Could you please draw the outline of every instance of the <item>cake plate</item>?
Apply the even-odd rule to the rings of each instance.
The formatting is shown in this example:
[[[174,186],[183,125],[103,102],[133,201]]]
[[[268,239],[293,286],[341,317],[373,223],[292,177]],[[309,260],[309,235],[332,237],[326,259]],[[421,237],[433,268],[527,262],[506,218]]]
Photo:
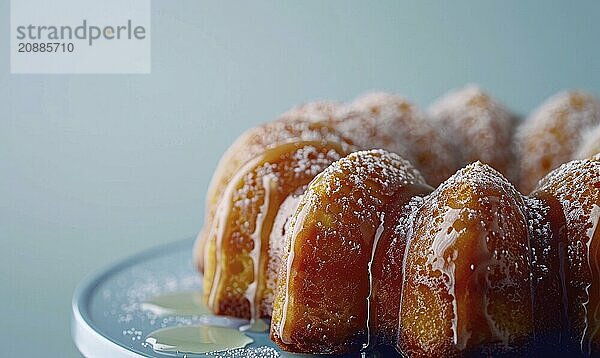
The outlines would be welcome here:
[[[240,325],[240,320],[203,314],[181,315],[174,314],[168,315],[161,314],[145,309],[144,303],[153,297],[174,292],[201,292],[201,278],[194,268],[192,262],[192,253],[193,239],[185,239],[156,247],[138,254],[116,263],[85,279],[75,291],[72,303],[71,333],[76,346],[85,357],[171,357],[175,356],[196,357],[262,357],[291,356],[280,351],[268,337],[268,333],[245,333],[254,341],[244,348],[229,350],[215,354],[191,354],[183,352],[163,352],[155,351],[152,345],[146,342],[147,334],[162,328],[207,324],[225,327],[235,327]]]

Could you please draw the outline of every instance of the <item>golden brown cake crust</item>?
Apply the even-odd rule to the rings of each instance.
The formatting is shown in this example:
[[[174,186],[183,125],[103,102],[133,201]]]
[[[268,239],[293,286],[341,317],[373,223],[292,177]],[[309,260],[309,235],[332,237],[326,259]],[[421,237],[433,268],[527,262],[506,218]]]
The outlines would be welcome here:
[[[373,249],[383,229],[384,208],[402,193],[403,189],[413,185],[424,185],[424,180],[417,170],[399,156],[380,150],[354,153],[332,164],[310,184],[293,217],[288,237],[288,249],[282,260],[278,284],[278,292],[274,305],[270,337],[284,350],[294,352],[327,353],[342,353],[357,352],[368,342],[369,330],[368,326],[370,281],[368,266],[373,256]]]
[[[416,215],[406,257],[400,316],[399,348],[405,355],[421,357],[503,353],[513,348],[522,346],[533,337],[528,234],[521,195],[500,174],[486,165],[475,163],[461,170],[427,197]]]
[[[600,154],[590,159],[573,161],[563,165],[542,179],[531,195],[545,202],[549,206],[550,214],[558,232],[556,239],[560,246],[559,265],[561,272],[564,296],[561,301],[563,306],[557,314],[562,315],[563,330],[568,333],[563,339],[563,345],[587,354],[600,352],[600,232],[598,225],[600,214]]]

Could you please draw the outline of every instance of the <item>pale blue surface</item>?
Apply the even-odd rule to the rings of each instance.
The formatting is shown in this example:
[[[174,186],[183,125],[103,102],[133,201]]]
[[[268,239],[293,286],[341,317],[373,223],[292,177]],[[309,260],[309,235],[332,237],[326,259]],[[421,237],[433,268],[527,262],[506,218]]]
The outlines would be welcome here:
[[[0,282],[2,329],[0,344],[5,356],[23,355],[76,356],[69,334],[70,297],[76,284],[88,273],[139,250],[164,242],[193,235],[200,226],[205,189],[219,156],[239,133],[258,122],[266,121],[298,102],[324,98],[347,100],[372,88],[401,92],[423,106],[450,88],[476,81],[516,111],[524,114],[549,95],[567,87],[579,87],[600,94],[600,2],[562,3],[542,1],[518,2],[421,2],[412,5],[393,2],[266,2],[217,5],[198,1],[153,1],[152,75],[9,75],[9,1],[0,1],[0,111],[0,238],[3,249]]]

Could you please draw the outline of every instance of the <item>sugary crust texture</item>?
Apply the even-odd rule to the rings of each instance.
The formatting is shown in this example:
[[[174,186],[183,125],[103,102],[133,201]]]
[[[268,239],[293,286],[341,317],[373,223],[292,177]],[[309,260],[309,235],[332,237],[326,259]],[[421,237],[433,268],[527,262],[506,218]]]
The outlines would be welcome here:
[[[455,144],[460,155],[460,167],[479,160],[489,165],[510,179],[514,179],[518,176],[514,163],[516,154],[512,151],[514,130],[516,123],[516,117],[512,114],[501,104],[495,100],[480,88],[474,85],[470,85],[464,88],[452,91],[443,96],[431,105],[428,111],[436,126],[445,132]]]
[[[518,130],[517,141],[517,146],[520,153],[520,169],[521,173],[520,188],[524,193],[529,193],[540,179],[548,173],[562,164],[575,158],[579,147],[583,141],[584,135],[600,124],[600,103],[590,94],[580,91],[566,91],[558,94],[550,98],[545,102],[527,118]]]
[[[204,253],[206,241],[213,223],[216,211],[226,186],[239,169],[248,161],[260,155],[268,149],[278,144],[296,141],[318,141],[339,143],[347,153],[354,150],[351,142],[326,123],[316,123],[296,117],[290,117],[267,123],[248,130],[237,139],[222,156],[214,173],[207,192],[204,223],[202,228],[198,235],[194,250],[194,260],[200,272],[204,270]]]
[[[514,353],[513,348],[522,346],[533,337],[528,232],[522,197],[500,174],[488,166],[480,163],[474,163],[459,171],[425,199],[415,218],[405,260],[404,284],[402,292],[398,349],[405,354],[416,357],[477,355]]]
[[[346,106],[340,107],[333,119],[335,128],[348,137],[361,149],[383,149],[396,153],[410,161],[424,176],[429,184],[436,186],[451,175],[460,167],[455,154],[455,148],[431,122],[415,105],[402,97],[388,93],[378,92],[360,97]]]
[[[319,173],[336,160],[347,154],[340,143],[303,141],[282,144],[265,151],[262,155],[244,165],[229,183],[222,197],[210,234],[205,253],[204,298],[208,305],[216,314],[247,318],[270,317],[273,292],[271,292],[268,281],[276,279],[267,277],[268,271],[269,254],[274,254],[268,247],[272,228],[281,205],[287,197],[305,186]]]
[[[383,210],[403,189],[414,184],[424,184],[424,178],[410,163],[396,155],[382,150],[372,150],[353,153],[331,165],[311,182],[291,220],[291,225],[287,238],[288,247],[283,257],[278,280],[278,292],[275,299],[271,328],[271,338],[286,351],[320,353],[343,353],[358,352],[369,340],[368,314],[370,285],[369,264],[379,228],[382,224]]]
[[[567,306],[563,311],[568,317],[568,327],[564,327],[568,333],[568,342],[584,353],[600,352],[600,270],[600,230],[598,226],[600,215],[600,154],[589,159],[572,161],[562,165],[542,179],[531,195],[547,203],[554,218],[553,222],[558,222],[560,235],[556,240],[564,247],[560,264],[563,270],[566,296],[562,298],[562,304]]]

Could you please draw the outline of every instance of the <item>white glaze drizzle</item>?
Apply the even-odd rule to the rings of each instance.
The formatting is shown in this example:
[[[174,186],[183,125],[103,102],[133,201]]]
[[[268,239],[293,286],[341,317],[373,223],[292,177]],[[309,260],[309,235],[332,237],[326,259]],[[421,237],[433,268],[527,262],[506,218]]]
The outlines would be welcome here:
[[[366,322],[367,342],[363,344],[363,349],[369,347],[371,340],[371,297],[373,293],[373,279],[372,266],[374,261],[377,248],[379,240],[384,230],[385,220],[385,212],[380,212],[380,222],[378,227],[376,230],[374,240],[372,246],[370,260],[368,263],[368,268],[369,290],[368,295],[366,299],[367,303],[367,317]]]
[[[464,209],[456,209],[448,208],[444,215],[444,219],[440,227],[452,228],[451,232],[441,231],[436,234],[431,245],[432,253],[429,257],[427,264],[431,266],[431,270],[438,270],[448,278],[446,285],[449,293],[452,297],[453,316],[451,320],[453,338],[453,343],[458,350],[464,350],[467,346],[472,333],[464,330],[459,321],[459,298],[455,289],[456,282],[454,262],[458,259],[459,251],[455,249],[451,252],[446,253],[456,242],[461,233],[452,226],[460,217]],[[490,287],[489,275],[493,267],[501,267],[506,271],[505,263],[497,259],[489,252],[486,243],[490,232],[502,232],[495,217],[491,228],[486,229],[482,227],[482,232],[477,242],[478,257],[481,261],[471,265],[472,275],[471,280],[477,281],[477,277],[485,277],[486,285]],[[481,298],[481,309],[492,335],[506,344],[510,338],[508,333],[501,330],[488,312],[490,301],[486,290]],[[488,200],[499,200],[496,198],[488,198]]]
[[[447,261],[444,257],[446,250],[451,247],[459,236],[459,232],[453,229],[450,233],[443,231],[438,232],[434,238],[431,247],[433,252],[428,258],[428,264],[431,265],[432,270],[438,270],[448,277],[448,281],[447,286],[450,294],[453,298],[452,304],[453,308],[452,328],[453,334],[453,344],[460,346],[459,342],[458,327],[458,311],[456,295],[454,290],[455,284],[454,260],[457,258],[458,252],[455,250],[451,258]],[[444,220],[441,227],[452,227],[453,223],[460,217],[461,210],[448,208],[444,216]]]
[[[264,221],[269,209],[272,185],[276,179],[275,175],[271,174],[268,174],[262,177],[262,182],[264,193],[263,203],[261,206],[260,211],[257,215],[255,223],[254,232],[250,235],[254,243],[253,248],[249,255],[253,261],[253,267],[254,271],[253,276],[253,281],[248,286],[244,295],[250,305],[250,317],[251,321],[249,327],[252,327],[254,322],[259,319],[256,308],[257,289],[260,281],[260,274],[259,270],[262,245],[262,234]]]
[[[500,260],[490,253],[487,247],[484,243],[489,239],[490,232],[503,234],[503,230],[500,225],[498,218],[501,214],[495,213],[490,227],[478,241],[480,253],[485,253],[489,258],[480,263],[475,270],[477,275],[484,275],[487,285],[488,290],[493,284],[490,278],[490,273],[493,268],[500,268],[504,270],[504,285],[510,284],[512,280],[508,265],[512,264],[507,262],[507,258]],[[508,345],[510,341],[510,332],[503,330],[489,313],[490,300],[486,290],[483,297],[483,312],[491,332],[495,338],[499,339],[503,344]],[[502,206],[500,197],[488,197],[489,202],[495,202],[495,207]],[[526,219],[524,214],[520,211],[520,221],[526,224]],[[526,247],[530,247],[529,242]]]
[[[590,303],[590,289],[595,279],[600,279],[600,277],[594,277],[594,272],[600,273],[600,267],[598,267],[598,258],[594,258],[595,264],[593,268],[590,259],[593,253],[591,251],[592,243],[600,218],[600,206],[594,204],[590,214],[589,222],[593,225],[586,232],[588,239],[586,242],[587,250],[586,260],[587,258],[587,264],[590,271],[590,282],[586,285],[585,289],[587,300],[582,304],[585,312],[584,317],[584,330],[581,338],[580,345],[581,350],[585,352],[584,347],[584,342],[587,337],[587,353],[591,355],[592,349],[592,342],[600,327],[598,313],[599,309],[598,304],[594,309],[593,315],[591,318],[593,318],[594,322],[589,322],[590,318],[588,312],[588,306]],[[588,331],[590,328],[590,324],[593,330],[588,336]]]
[[[284,334],[287,315],[289,307],[289,289],[291,274],[294,258],[294,250],[296,237],[298,236],[302,225],[298,225],[298,223],[302,223],[308,212],[311,208],[311,204],[300,202],[301,207],[299,212],[297,212],[296,218],[292,225],[291,235],[287,259],[285,263],[286,267],[286,273],[284,291],[285,292],[283,305],[281,319],[278,329],[279,337],[283,343],[290,344],[292,343],[286,340]],[[321,172],[311,183],[316,182],[318,178],[323,174]]]
[[[222,200],[217,210],[217,220],[215,220],[215,224],[211,230],[211,238],[213,237],[213,233],[216,229],[215,238],[216,252],[215,271],[208,302],[208,306],[215,310],[214,305],[218,288],[220,284],[221,274],[223,261],[221,257],[222,249],[222,241],[224,236],[224,232],[229,216],[231,204],[231,197],[233,193],[233,188],[229,188],[224,197],[226,200]],[[205,262],[209,262],[208,260],[210,244],[205,245]]]
[[[224,263],[222,259],[222,244],[225,234],[225,229],[229,220],[234,193],[237,189],[237,185],[228,185],[225,191],[218,207],[214,223],[209,238],[213,238],[213,233],[216,229],[215,238],[216,251],[215,272],[208,302],[208,306],[215,310],[217,309],[214,306],[222,274],[222,267]],[[245,166],[233,177],[230,183],[239,183],[247,171]],[[210,243],[205,246],[205,262],[208,262]],[[249,162],[246,166],[251,165]]]

